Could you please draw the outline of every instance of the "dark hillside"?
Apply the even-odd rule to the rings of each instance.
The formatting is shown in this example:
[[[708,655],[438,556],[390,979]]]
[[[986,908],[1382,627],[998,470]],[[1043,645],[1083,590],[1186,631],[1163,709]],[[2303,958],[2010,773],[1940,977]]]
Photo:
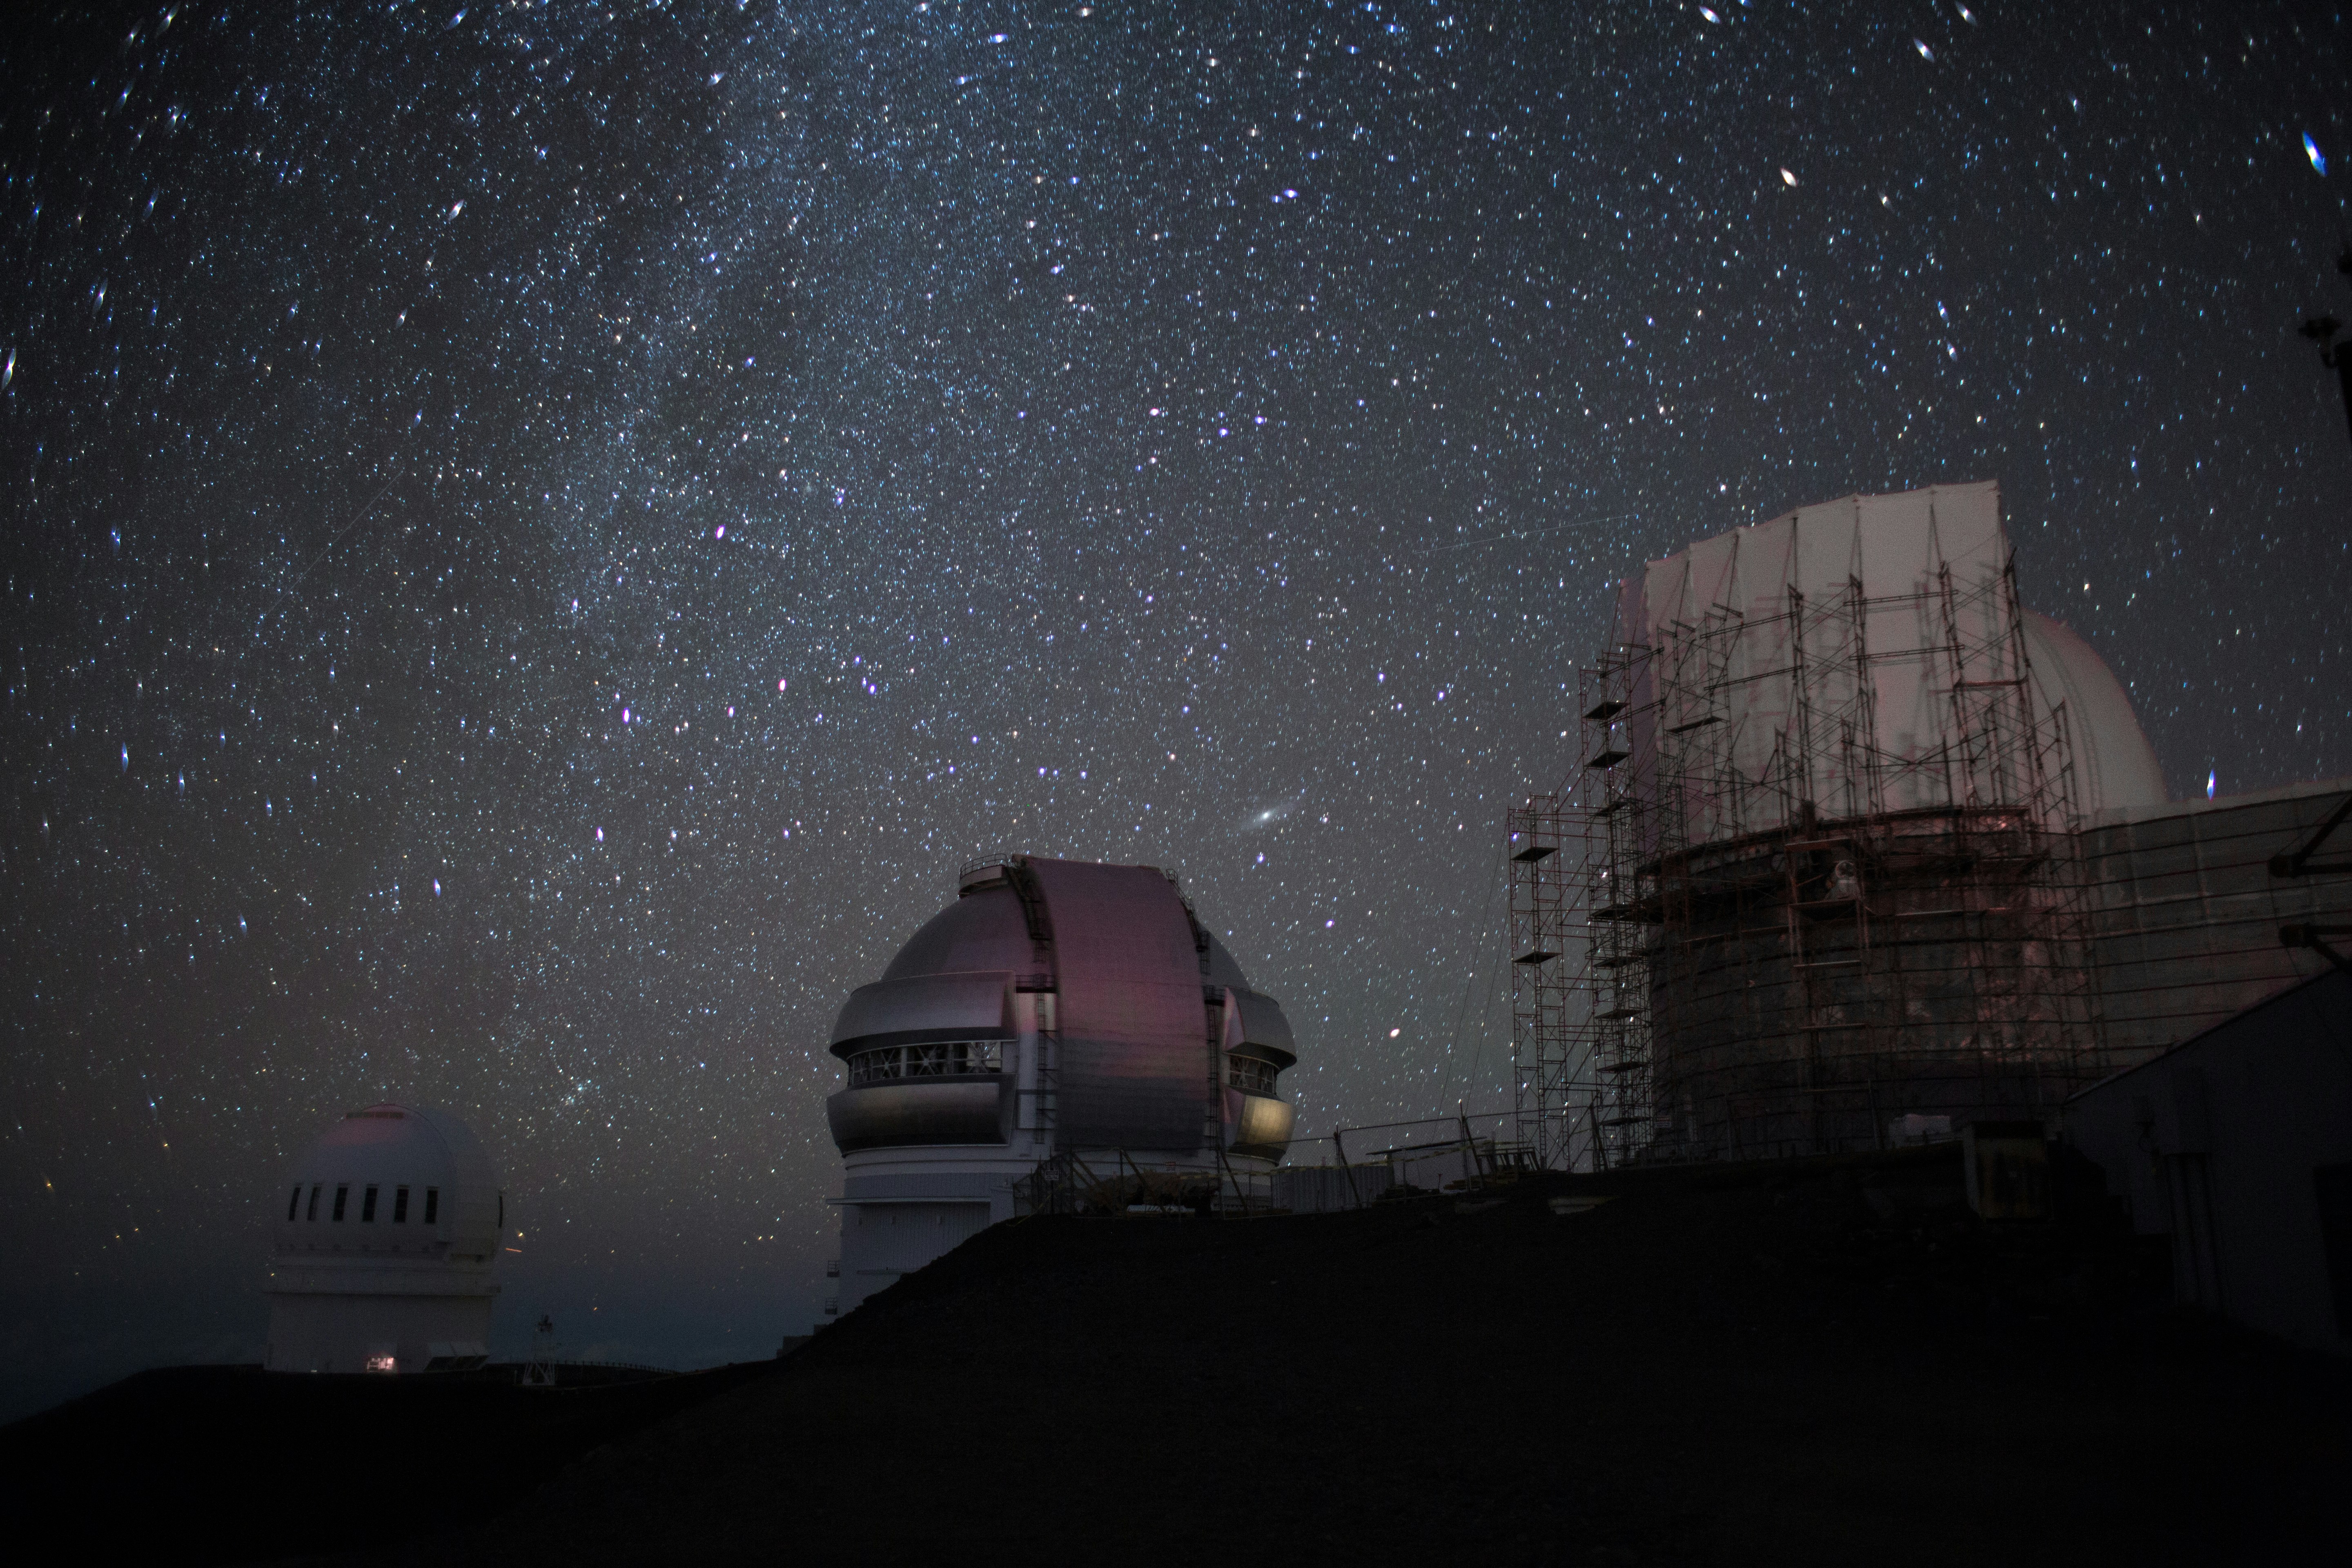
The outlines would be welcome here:
[[[235,1366],[178,1367],[144,1373],[0,1429],[0,1519],[43,1521],[42,1531],[83,1561],[220,1563],[278,1560],[292,1552],[395,1541],[478,1522],[514,1502],[587,1453],[771,1368],[752,1363],[674,1376],[599,1367],[562,1366],[556,1388],[520,1388],[512,1367],[446,1377],[302,1376]]]
[[[1427,1198],[1352,1215],[1240,1221],[1041,1219],[998,1227],[878,1298],[772,1372],[591,1457],[485,1531],[436,1540],[393,1561],[929,1563],[994,1559],[1112,1563],[1475,1561],[1480,1563],[2263,1563],[2334,1560],[2351,1461],[2344,1369],[2159,1309],[2163,1263],[2125,1231],[2092,1185],[2063,1181],[2061,1222],[1997,1229],[1959,1205],[1955,1150],[1802,1165],[1524,1184],[1494,1201]],[[1566,1215],[1550,1200],[1600,1192],[1613,1201]]]

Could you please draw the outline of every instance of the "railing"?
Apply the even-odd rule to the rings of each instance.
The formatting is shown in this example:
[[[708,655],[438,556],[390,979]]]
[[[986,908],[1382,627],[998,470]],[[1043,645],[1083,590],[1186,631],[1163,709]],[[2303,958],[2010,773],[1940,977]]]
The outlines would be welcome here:
[[[1276,1094],[1276,1081],[1279,1069],[1271,1062],[1251,1058],[1228,1057],[1227,1084],[1231,1088],[1247,1092],[1268,1096]]]
[[[856,1052],[848,1059],[849,1086],[855,1088],[870,1084],[909,1079],[950,1078],[998,1074],[1003,1070],[1003,1042],[1000,1040],[965,1040],[884,1047]]]

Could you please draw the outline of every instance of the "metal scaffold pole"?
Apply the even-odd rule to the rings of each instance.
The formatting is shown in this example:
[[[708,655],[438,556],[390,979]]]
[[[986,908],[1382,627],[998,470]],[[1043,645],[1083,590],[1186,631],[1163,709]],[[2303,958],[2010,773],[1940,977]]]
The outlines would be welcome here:
[[[1564,1092],[1572,1072],[1573,999],[1565,956],[1581,931],[1571,936],[1570,868],[1580,857],[1559,796],[1538,795],[1507,814],[1512,949],[1514,1097],[1517,1140],[1532,1151],[1539,1169],[1568,1169],[1573,1164]]]
[[[1507,815],[1511,906],[1514,1079],[1519,1136],[1547,1170],[1605,1169],[1646,1152],[1651,1126],[1647,962],[1655,900],[1633,872],[1649,818],[1634,781],[1640,773],[1624,726],[1644,668],[1646,650],[1630,644],[1615,650],[1580,679],[1577,769],[1562,792],[1531,796]]]

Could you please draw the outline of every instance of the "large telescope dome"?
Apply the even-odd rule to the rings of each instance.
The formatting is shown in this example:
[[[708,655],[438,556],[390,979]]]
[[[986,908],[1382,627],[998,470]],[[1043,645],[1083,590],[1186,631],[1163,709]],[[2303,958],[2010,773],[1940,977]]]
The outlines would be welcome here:
[[[850,1086],[828,1103],[833,1133],[844,1152],[895,1145],[1007,1142],[1026,1110],[1044,1110],[1063,1143],[1133,1151],[1197,1151],[1209,1118],[1234,1122],[1228,1145],[1279,1156],[1290,1135],[1289,1107],[1271,1095],[1274,1078],[1297,1061],[1290,1029],[1277,1003],[1252,990],[1233,957],[1196,919],[1171,879],[1156,868],[1024,858],[966,871],[957,901],[918,930],[877,981],[856,991],[836,1016],[830,1048],[849,1066]],[[1046,997],[1039,1027],[1054,1047],[1045,1080],[1008,1069],[1004,1044],[1017,1039],[1016,998]],[[1253,1065],[1238,1072],[1220,1056]]]
[[[1013,1211],[1015,1185],[1054,1159],[1101,1173],[1129,1172],[1140,1191],[1274,1167],[1288,1144],[1295,1113],[1276,1083],[1297,1056],[1279,1004],[1253,989],[1233,957],[1198,919],[1172,879],[1160,869],[1021,856],[966,869],[954,902],[917,930],[876,980],[852,993],[835,1020],[829,1048],[846,1067],[847,1084],[826,1105],[832,1134],[845,1156],[843,1308]]]

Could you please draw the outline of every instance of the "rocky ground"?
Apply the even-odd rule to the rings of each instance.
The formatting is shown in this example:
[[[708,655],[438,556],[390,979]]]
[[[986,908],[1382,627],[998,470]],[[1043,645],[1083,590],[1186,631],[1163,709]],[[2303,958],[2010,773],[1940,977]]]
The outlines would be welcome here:
[[[614,1369],[564,1367],[555,1389],[520,1388],[512,1367],[450,1377],[311,1376],[265,1373],[257,1367],[207,1366],[153,1370],[0,1429],[0,1511],[12,1549],[48,1541],[56,1549],[24,1561],[197,1563],[257,1563],[472,1528],[533,1492],[587,1454],[751,1378],[772,1374],[772,1363],[681,1375],[638,1376]]]

